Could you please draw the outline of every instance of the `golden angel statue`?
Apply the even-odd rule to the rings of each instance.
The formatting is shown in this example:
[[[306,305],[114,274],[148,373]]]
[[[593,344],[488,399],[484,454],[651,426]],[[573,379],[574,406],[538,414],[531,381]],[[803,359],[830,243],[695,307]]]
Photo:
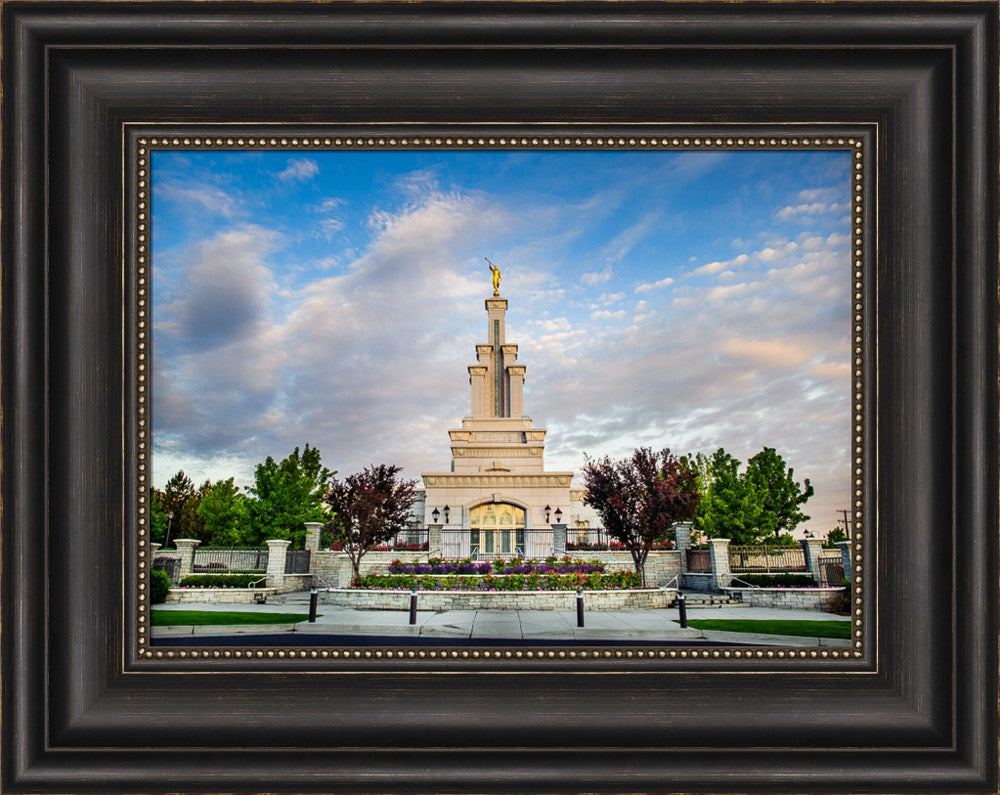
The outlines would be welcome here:
[[[500,296],[499,289],[501,278],[500,268],[494,265],[488,258],[484,258],[488,264],[489,268],[492,272],[492,276],[494,292],[494,297]]]

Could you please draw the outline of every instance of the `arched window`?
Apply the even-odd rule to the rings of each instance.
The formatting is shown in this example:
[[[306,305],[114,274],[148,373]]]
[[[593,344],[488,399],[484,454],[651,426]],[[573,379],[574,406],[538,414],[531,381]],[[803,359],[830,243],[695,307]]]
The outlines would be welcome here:
[[[473,557],[479,558],[524,556],[525,509],[509,503],[487,503],[470,509],[471,553]]]

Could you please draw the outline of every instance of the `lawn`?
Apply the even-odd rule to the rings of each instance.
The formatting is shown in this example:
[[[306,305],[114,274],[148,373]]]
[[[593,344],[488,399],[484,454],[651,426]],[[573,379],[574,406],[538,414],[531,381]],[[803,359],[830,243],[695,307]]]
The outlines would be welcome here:
[[[729,619],[698,619],[687,621],[689,627],[705,630],[814,637],[850,639],[851,621],[805,620],[751,620]]]
[[[296,623],[308,620],[308,614],[232,611],[158,610],[154,609],[151,612],[152,626],[159,626],[259,625]]]

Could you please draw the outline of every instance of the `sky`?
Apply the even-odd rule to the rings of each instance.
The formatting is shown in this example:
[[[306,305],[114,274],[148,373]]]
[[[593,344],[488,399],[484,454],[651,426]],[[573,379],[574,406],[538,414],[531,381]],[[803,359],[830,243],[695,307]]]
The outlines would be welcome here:
[[[578,471],[587,457],[624,457],[638,446],[710,453],[721,446],[744,462],[764,446],[777,448],[799,480],[808,477],[817,491],[804,510],[813,518],[804,527],[825,535],[850,505],[850,153],[845,151],[241,151],[153,151],[152,156],[152,294],[153,318],[152,481],[159,488],[181,468],[198,484],[233,477],[243,486],[252,485],[254,467],[269,455],[278,460],[307,443],[320,449],[324,465],[344,476],[375,463],[398,463],[409,478],[450,467],[449,430],[470,414],[469,365],[488,336],[484,300],[493,293],[487,257],[502,270],[501,296],[508,299],[507,342],[519,344],[518,363],[527,365],[523,402],[536,427],[547,428],[545,469]]]

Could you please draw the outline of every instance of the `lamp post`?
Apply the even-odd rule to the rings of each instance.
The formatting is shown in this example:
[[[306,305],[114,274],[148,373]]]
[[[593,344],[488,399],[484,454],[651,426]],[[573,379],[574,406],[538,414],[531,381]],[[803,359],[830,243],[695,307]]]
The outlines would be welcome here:
[[[561,523],[562,512],[560,508],[557,507],[555,511],[555,515],[556,523],[559,524]]]
[[[551,511],[551,507],[547,504],[544,509],[545,513],[545,523],[550,524]]]
[[[435,508],[432,512],[432,518],[434,524],[438,524],[440,513],[439,509]]]
[[[443,509],[444,524],[447,525],[449,524],[450,508],[448,505],[445,505]]]
[[[171,527],[172,519],[174,515],[173,509],[168,512],[168,525],[166,531],[166,535],[164,545],[165,550],[169,545],[169,539]]]

